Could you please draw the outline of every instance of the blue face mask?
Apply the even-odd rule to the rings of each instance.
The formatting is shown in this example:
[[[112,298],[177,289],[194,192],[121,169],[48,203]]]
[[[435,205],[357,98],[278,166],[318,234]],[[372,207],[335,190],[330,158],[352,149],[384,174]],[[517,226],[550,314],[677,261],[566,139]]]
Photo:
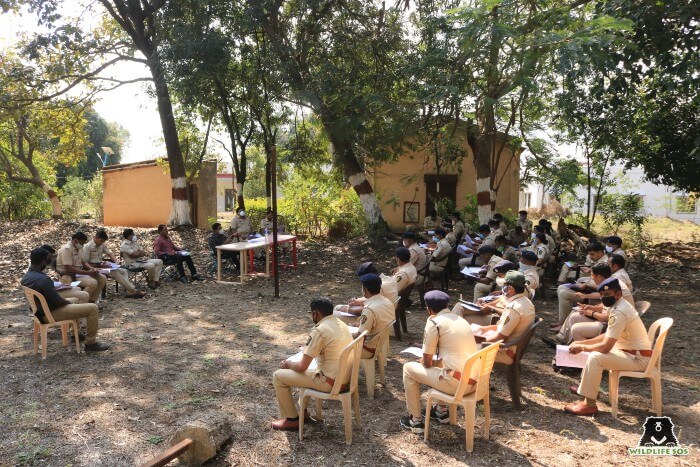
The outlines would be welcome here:
[[[440,239],[438,238],[440,237],[434,236],[432,237],[433,241],[438,242],[439,242]]]
[[[485,239],[485,234],[481,233],[479,233],[478,236],[479,237],[483,239],[484,237]]]

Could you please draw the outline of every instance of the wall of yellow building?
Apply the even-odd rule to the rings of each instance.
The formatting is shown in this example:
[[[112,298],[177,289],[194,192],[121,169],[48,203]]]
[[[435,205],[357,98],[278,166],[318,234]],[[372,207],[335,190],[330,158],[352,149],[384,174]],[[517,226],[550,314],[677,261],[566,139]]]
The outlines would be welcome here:
[[[390,228],[395,231],[403,231],[407,225],[404,221],[404,202],[420,202],[419,218],[421,223],[426,216],[426,185],[423,175],[436,175],[435,160],[426,149],[418,152],[407,150],[394,162],[385,163],[373,169],[373,186],[378,195],[383,215]],[[520,184],[519,177],[519,151],[514,157],[510,147],[505,147],[502,153],[498,169],[497,180],[503,179],[497,193],[496,209],[504,213],[508,208],[517,213]],[[457,208],[461,210],[466,205],[466,196],[469,194],[476,195],[476,173],[473,161],[473,153],[470,147],[466,146],[468,153],[457,166],[441,168],[441,174],[457,175],[456,194]]]

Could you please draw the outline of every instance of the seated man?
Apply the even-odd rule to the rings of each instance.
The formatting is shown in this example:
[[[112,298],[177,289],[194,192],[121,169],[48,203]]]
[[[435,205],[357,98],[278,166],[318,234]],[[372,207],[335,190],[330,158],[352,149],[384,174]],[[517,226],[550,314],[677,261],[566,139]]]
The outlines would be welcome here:
[[[478,368],[473,368],[471,375],[461,375],[465,364],[469,357],[478,350],[469,325],[464,319],[450,312],[448,308],[449,296],[441,291],[434,290],[425,293],[425,300],[428,316],[425,327],[422,350],[423,356],[419,362],[409,362],[403,365],[403,382],[408,413],[400,418],[400,426],[418,434],[425,432],[420,401],[420,383],[448,394],[454,394],[459,385],[461,378],[469,378],[470,387],[466,390],[465,395],[474,391],[477,380],[471,379],[478,375]],[[434,406],[431,410],[431,416],[443,423],[449,423],[449,413],[444,407]],[[433,358],[436,354],[440,356],[441,367],[437,367]]]
[[[490,237],[490,229],[488,225],[484,224],[479,227],[477,236],[472,241],[472,245],[468,245],[468,241],[462,244],[466,247],[466,250],[457,249],[457,254],[462,257],[458,262],[460,268],[469,267],[482,266],[483,264],[478,253],[478,248],[481,246],[495,246],[495,237]]]
[[[508,244],[505,237],[501,235],[497,235],[494,241],[494,245],[497,251],[498,256],[502,257],[504,259],[513,263],[518,263],[518,250],[512,246]]]
[[[488,326],[482,326],[479,331],[474,333],[478,342],[495,342],[501,340],[507,343],[516,339],[526,332],[535,319],[535,309],[533,303],[525,296],[526,282],[525,277],[520,271],[510,271],[506,274],[503,292],[505,299],[505,308],[497,324]],[[500,349],[496,357],[496,362],[504,363],[509,365],[513,363],[517,348],[514,346]]]
[[[488,295],[489,295],[495,284],[496,274],[492,268],[504,259],[496,255],[496,249],[492,246],[483,246],[478,249],[478,252],[484,265],[482,268],[479,279],[467,278],[476,282],[474,287],[473,300],[475,302],[479,299]]]
[[[68,243],[59,249],[56,260],[56,269],[60,275],[60,281],[64,284],[69,284],[73,281],[80,281],[79,287],[89,294],[89,301],[96,304],[99,300],[103,289],[107,283],[107,279],[85,261],[82,252],[82,248],[87,241],[87,236],[82,232],[76,232]]]
[[[334,316],[338,317],[343,321],[347,323],[354,323],[364,309],[366,298],[363,296],[358,298],[352,298],[347,305],[337,305],[334,309]],[[380,293],[392,303],[396,302],[398,298],[398,289],[397,284],[393,276],[384,276],[382,279],[381,289]],[[360,264],[356,272],[357,277],[361,277],[367,274],[374,274],[379,276],[379,272],[371,261]],[[340,312],[352,313],[355,317],[340,316]]]
[[[251,234],[253,230],[251,221],[247,216],[245,211],[239,208],[237,212],[237,216],[232,219],[229,229],[229,234],[234,240],[238,241],[245,240]]]
[[[501,235],[505,236],[508,235],[509,230],[502,214],[501,214],[497,212],[493,214],[493,219],[498,222],[498,225],[497,230],[500,232],[496,232],[496,235]]]
[[[583,265],[574,265],[572,268],[565,264],[564,264],[558,278],[558,285],[560,285],[571,281],[575,278],[576,272],[578,269],[581,278],[590,276],[591,267],[597,264],[607,264],[609,258],[605,253],[603,245],[597,242],[592,242],[586,247],[587,253],[586,259]]]
[[[149,288],[154,289],[160,286],[160,277],[164,262],[160,259],[150,258],[148,254],[139,244],[133,229],[128,228],[123,231],[123,238],[120,249],[122,254],[122,258],[125,265],[145,268],[147,275],[147,281]]]
[[[609,314],[607,332],[592,339],[574,342],[569,347],[569,351],[574,354],[584,351],[591,353],[583,370],[579,387],[573,386],[569,389],[574,393],[585,397],[583,401],[565,406],[564,411],[576,415],[592,415],[598,412],[596,401],[600,388],[601,379],[605,370],[641,371],[647,367],[652,354],[651,345],[644,325],[636,311],[627,301],[623,299],[618,279],[610,278],[598,285],[598,291],[601,295],[601,299]]]
[[[432,209],[430,215],[424,219],[423,227],[425,231],[433,230],[440,227],[443,221],[441,217],[437,215],[437,211],[434,209]]]
[[[529,233],[526,235],[521,226],[517,225],[514,229],[509,232],[506,238],[507,244],[517,249],[520,248],[521,244],[525,243],[530,234]]]
[[[34,248],[30,254],[30,266],[27,272],[21,280],[21,284],[36,291],[43,296],[55,321],[70,320],[78,320],[86,317],[87,327],[87,334],[84,347],[85,351],[104,351],[109,349],[108,345],[96,341],[99,322],[97,305],[93,303],[75,304],[70,302],[57,294],[53,282],[43,271],[50,264],[50,252],[42,248]],[[37,302],[37,318],[43,323],[47,323],[41,306]]]
[[[541,232],[537,232],[531,245],[527,249],[536,253],[538,259],[536,263],[539,277],[542,278],[550,258],[551,251],[549,242],[547,239],[545,234]]]
[[[386,328],[391,321],[395,318],[394,304],[380,294],[382,282],[381,278],[375,274],[365,274],[359,278],[362,284],[364,303],[364,307],[359,319],[359,326],[358,335],[364,331],[368,331],[365,341],[363,345],[362,358],[366,359],[374,357],[379,339],[378,333]]]
[[[618,236],[610,236],[605,239],[606,248],[605,249],[607,256],[615,255],[619,255],[623,257],[624,261],[624,269],[628,264],[629,260],[628,256],[625,251],[621,248],[622,244],[622,239]]]
[[[105,230],[100,229],[95,234],[93,239],[83,246],[83,256],[88,264],[94,268],[109,267],[109,264],[103,262],[104,255],[108,257],[112,263],[118,263],[116,258],[106,244],[108,236]],[[125,298],[142,298],[146,295],[134,286],[128,278],[128,270],[121,268],[110,270],[108,276],[124,288],[126,292]]]
[[[217,251],[216,247],[224,244],[229,243],[227,236],[221,233],[222,227],[219,222],[212,224],[212,232],[208,240],[208,245],[213,254],[216,255]],[[221,258],[229,260],[237,269],[240,269],[240,265],[239,252],[233,251],[221,250]]]
[[[397,267],[392,270],[393,279],[397,285],[397,291],[399,294],[408,286],[416,282],[417,276],[417,272],[415,266],[410,261],[411,254],[408,248],[402,247],[398,247],[395,254],[396,255]]]
[[[61,290],[57,290],[58,295],[72,303],[89,303],[89,294],[81,289],[80,287],[67,287],[64,285]],[[56,252],[54,248],[49,245],[45,244],[39,247],[49,252],[49,262],[47,267],[56,271]]]
[[[402,238],[402,245],[410,251],[410,263],[413,264],[418,274],[415,283],[418,285],[422,284],[428,271],[424,271],[428,263],[425,252],[418,244],[418,236],[412,232],[408,231],[403,233]]]
[[[458,211],[454,211],[451,216],[451,220],[453,232],[457,242],[461,242],[463,239],[467,231],[467,229],[465,225],[461,219],[461,213]]]
[[[500,298],[491,302],[487,303],[480,299],[475,302],[480,306],[480,310],[473,310],[465,306],[460,302],[456,303],[451,312],[461,316],[471,324],[477,324],[481,326],[490,325],[493,313],[501,314],[505,307],[505,297],[500,289],[491,293],[494,295],[500,295]],[[516,265],[508,261],[502,260],[492,268],[496,276],[495,280],[497,286],[502,287],[505,285],[505,276],[508,271],[516,269]]]
[[[159,234],[154,241],[154,252],[159,259],[162,259],[164,264],[175,264],[179,275],[179,281],[185,284],[188,283],[183,266],[184,261],[187,265],[191,275],[191,280],[202,280],[202,278],[198,275],[192,259],[188,252],[181,248],[175,246],[169,236],[168,229],[164,224],[160,224],[157,229]]]
[[[525,275],[527,284],[526,294],[530,300],[532,300],[540,284],[538,269],[539,269],[536,264],[538,259],[536,253],[526,250],[521,253],[519,264],[519,271]]]
[[[629,290],[633,290],[633,285],[630,277],[625,268],[626,260],[622,255],[616,254],[610,254],[608,264],[612,272],[612,276],[618,278],[622,284],[624,284]]]
[[[341,378],[343,384],[348,384],[350,377],[350,372],[346,375],[338,375],[339,358],[345,347],[353,341],[348,326],[332,315],[333,311],[333,303],[326,297],[313,300],[310,304],[311,318],[315,325],[311,331],[301,360],[297,362],[283,361],[273,375],[273,383],[280,412],[283,418],[272,422],[272,428],[276,430],[298,430],[299,424],[298,419],[299,415],[292,396],[292,387],[309,388],[325,392],[330,392],[337,378]],[[313,371],[307,371],[313,359],[317,360],[317,368]]]
[[[272,233],[274,227],[273,222],[273,213],[272,209],[267,209],[265,217],[261,220],[260,225],[260,234]]]
[[[528,213],[524,210],[519,210],[519,217],[516,221],[516,230],[519,226],[526,237],[531,234],[533,227],[532,221],[528,219]]]
[[[443,272],[446,267],[449,260],[449,255],[452,247],[451,246],[446,238],[446,231],[441,228],[436,228],[434,232],[433,240],[436,244],[436,247],[429,259],[429,274],[432,278]]]

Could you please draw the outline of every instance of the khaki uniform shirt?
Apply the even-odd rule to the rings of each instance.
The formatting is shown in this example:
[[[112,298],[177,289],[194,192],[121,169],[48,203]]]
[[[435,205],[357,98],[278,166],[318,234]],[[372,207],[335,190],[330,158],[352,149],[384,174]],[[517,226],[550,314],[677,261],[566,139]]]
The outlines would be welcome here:
[[[499,225],[498,229],[503,236],[507,236],[509,231],[507,226],[505,222],[502,221]]]
[[[305,356],[306,355],[317,360],[317,369],[315,373],[319,373],[335,380],[338,375],[339,359],[341,354],[345,347],[351,343],[353,339],[346,324],[341,321],[336,317],[331,315],[325,317],[318,322],[311,331],[308,342],[304,351]]]
[[[459,221],[454,224],[453,225],[453,232],[458,242],[462,240],[463,239],[466,232],[466,228],[463,222]]]
[[[526,281],[527,293],[528,291],[530,300],[534,295],[535,291],[539,286],[539,279],[538,268],[535,266],[522,266],[521,264],[520,271],[525,275]]]
[[[619,255],[623,257],[625,261],[625,263],[624,268],[625,266],[625,269],[629,262],[629,259],[627,254],[622,248],[618,248],[607,254],[610,256],[614,254]]]
[[[462,371],[468,358],[477,351],[477,346],[469,324],[466,320],[459,316],[451,313],[449,309],[445,308],[434,316],[428,319],[425,326],[422,350],[423,354],[438,355],[442,358],[443,366],[446,370]]]
[[[393,276],[387,276],[383,274],[379,276],[382,280],[382,284],[380,294],[386,298],[392,303],[398,298],[399,291],[397,283]]]
[[[231,222],[230,229],[229,229],[231,233],[239,233],[237,234],[247,236],[253,231],[252,224],[250,220],[247,216],[244,218],[238,217],[234,217]]]
[[[517,250],[514,247],[510,246],[506,246],[500,255],[502,258],[515,264],[517,264],[519,261],[517,254]]]
[[[492,269],[500,262],[504,259],[498,256],[494,254],[489,261],[485,267],[487,270],[486,274],[486,278],[490,279],[495,282],[497,275],[497,273]]]
[[[608,309],[609,316],[606,337],[617,339],[614,348],[618,349],[633,350],[650,350],[651,346],[647,332],[642,321],[635,309],[625,300],[621,299]]]
[[[517,294],[505,299],[505,308],[497,324],[497,332],[507,337],[506,341],[511,341],[517,338],[525,332],[535,319],[535,308],[531,301],[523,294]],[[517,351],[515,347],[510,348],[513,352]]]
[[[532,231],[533,226],[533,222],[529,219],[526,218],[523,222],[519,217],[516,221],[516,226],[521,226],[524,232],[527,234]]]
[[[368,335],[365,340],[364,346],[375,350],[379,339],[378,333],[384,329],[390,322],[394,320],[395,316],[394,306],[392,302],[380,294],[371,297],[365,301],[363,310],[359,319],[359,332],[367,331]]]
[[[272,232],[273,228],[273,220],[268,220],[267,218],[263,218],[260,223],[260,228],[262,232],[263,231],[267,228],[269,232]]]
[[[441,239],[437,244],[436,248],[432,254],[432,257],[440,259],[432,262],[437,266],[444,267],[448,264],[449,254],[451,247],[447,239]]]
[[[56,269],[59,274],[70,274],[63,265],[71,265],[82,269],[82,264],[84,257],[81,249],[69,241],[68,243],[61,247],[57,253],[56,260]]]
[[[415,267],[417,271],[424,269],[428,261],[425,252],[416,242],[409,247],[410,255],[411,253],[410,261]]]
[[[427,230],[428,229],[432,230],[442,225],[442,219],[440,216],[436,216],[436,219],[434,220],[429,216],[424,219],[423,227]]]
[[[94,240],[90,240],[89,242],[84,245],[82,250],[83,256],[88,263],[102,263],[104,256],[112,255],[112,253],[105,243],[99,246],[95,244]]]
[[[614,277],[618,279],[621,283],[624,283],[627,288],[631,290],[633,288],[631,280],[627,272],[624,268],[622,268],[612,274],[612,277]]]
[[[417,271],[415,267],[410,262],[400,266],[399,266],[397,271],[394,275],[395,280],[397,284],[397,288],[399,293],[405,289],[408,285],[412,284],[416,281],[417,275]]]
[[[133,263],[142,258],[133,258],[128,256],[142,250],[140,246],[137,241],[132,241],[127,239],[123,239],[120,248],[122,255],[122,259],[125,265],[129,265]]]

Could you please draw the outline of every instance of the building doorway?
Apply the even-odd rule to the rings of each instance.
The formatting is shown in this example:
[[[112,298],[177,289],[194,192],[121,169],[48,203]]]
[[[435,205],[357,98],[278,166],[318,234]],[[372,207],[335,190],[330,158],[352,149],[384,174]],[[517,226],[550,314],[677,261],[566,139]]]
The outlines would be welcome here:
[[[424,181],[426,185],[426,200],[425,204],[426,208],[426,216],[429,216],[432,211],[435,207],[435,200],[438,199],[438,193],[437,189],[439,181],[440,192],[439,193],[439,199],[448,198],[452,200],[457,206],[456,199],[456,188],[458,176],[453,174],[441,174],[438,181],[438,176],[434,174],[430,175],[424,175]],[[440,213],[441,217],[445,218],[449,216],[450,213]]]

